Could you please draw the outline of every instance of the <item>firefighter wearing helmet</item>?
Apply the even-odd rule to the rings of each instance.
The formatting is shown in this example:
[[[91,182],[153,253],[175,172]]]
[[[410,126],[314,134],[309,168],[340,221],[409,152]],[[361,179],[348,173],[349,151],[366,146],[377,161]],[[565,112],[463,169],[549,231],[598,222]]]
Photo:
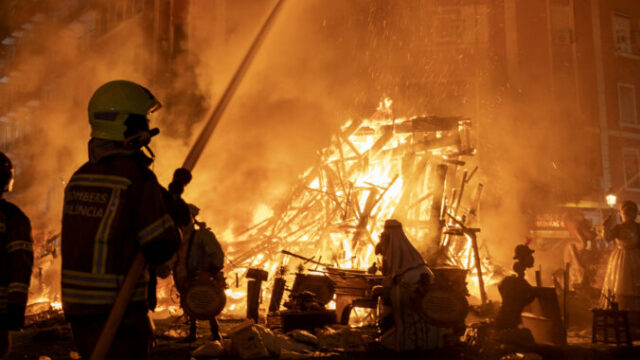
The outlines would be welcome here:
[[[9,331],[15,331],[21,329],[24,323],[24,316],[33,262],[31,227],[28,217],[15,205],[4,199],[4,193],[10,191],[12,187],[14,170],[11,161],[4,153],[0,152],[0,186],[1,190],[0,199],[0,358],[5,359],[8,355],[10,346]]]
[[[170,193],[162,187],[149,167],[153,161],[153,154],[148,147],[152,137],[158,133],[158,129],[150,129],[148,115],[160,107],[160,103],[149,90],[133,82],[119,80],[109,82],[99,87],[90,100],[88,110],[91,133],[89,144],[89,160],[72,175],[65,190],[62,226],[62,301],[65,315],[70,323],[76,345],[83,358],[89,358],[94,348],[125,277],[137,253],[142,250],[148,265],[140,279],[110,348],[108,359],[148,359],[152,334],[147,312],[155,306],[154,268],[170,259],[180,244],[179,227],[188,224],[190,217],[188,207],[179,196],[192,176],[186,168],[176,170]],[[150,156],[143,152],[142,147],[147,147]]]

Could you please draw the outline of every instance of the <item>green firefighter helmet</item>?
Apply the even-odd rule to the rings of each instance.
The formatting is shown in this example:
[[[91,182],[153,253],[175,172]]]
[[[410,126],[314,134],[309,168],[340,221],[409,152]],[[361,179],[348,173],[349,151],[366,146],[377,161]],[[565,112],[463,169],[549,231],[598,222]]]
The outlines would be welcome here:
[[[108,82],[97,89],[89,101],[88,109],[89,121],[92,129],[91,136],[96,138],[119,141],[124,141],[126,132],[128,127],[126,123],[131,115],[141,118],[158,109],[162,105],[148,89],[134,82],[123,80],[116,80]]]

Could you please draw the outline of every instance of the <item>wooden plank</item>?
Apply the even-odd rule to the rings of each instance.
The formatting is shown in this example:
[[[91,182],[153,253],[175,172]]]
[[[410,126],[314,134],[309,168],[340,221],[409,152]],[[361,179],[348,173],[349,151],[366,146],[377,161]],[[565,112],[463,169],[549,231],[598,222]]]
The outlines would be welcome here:
[[[417,116],[404,121],[396,123],[393,125],[387,125],[388,127],[392,127],[396,133],[409,133],[424,132],[447,131],[458,130],[459,122],[468,119],[463,117],[451,117],[429,116]]]

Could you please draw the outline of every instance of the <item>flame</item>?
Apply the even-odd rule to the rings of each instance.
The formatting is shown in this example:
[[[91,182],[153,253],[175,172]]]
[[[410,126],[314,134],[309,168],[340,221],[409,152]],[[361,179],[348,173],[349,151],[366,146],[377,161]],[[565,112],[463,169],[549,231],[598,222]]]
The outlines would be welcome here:
[[[253,223],[259,223],[264,220],[272,216],[273,216],[273,211],[270,207],[265,204],[259,204],[254,211],[252,219],[253,219]]]
[[[397,217],[407,220],[405,230],[420,250],[423,245],[422,240],[430,231],[420,224],[432,221],[429,210],[433,202],[425,196],[429,189],[427,164],[431,162],[458,160],[464,150],[472,154],[472,149],[461,149],[462,145],[422,146],[424,139],[444,139],[468,128],[470,122],[460,122],[450,130],[444,129],[412,131],[412,126],[427,118],[392,118],[392,99],[384,98],[380,102],[376,112],[371,118],[359,121],[349,120],[341,128],[341,133],[333,137],[330,146],[320,151],[317,165],[304,171],[289,197],[289,202],[276,211],[269,211],[270,218],[263,224],[240,236],[236,241],[245,242],[250,240],[251,248],[234,249],[228,253],[235,266],[261,268],[274,275],[281,266],[299,266],[289,270],[290,274],[287,279],[291,285],[295,271],[302,270],[316,270],[319,263],[342,268],[367,268],[375,261],[374,246],[386,219]],[[474,272],[472,260],[466,261],[460,259],[469,257],[471,247],[465,244],[463,251],[455,253],[456,263]],[[283,248],[311,259],[306,261],[278,254]],[[407,164],[422,168],[422,173],[417,172],[413,180],[407,176]],[[266,297],[272,288],[267,284]],[[403,208],[399,208],[402,198],[405,202]],[[413,205],[407,209],[407,200]],[[416,157],[412,164],[410,156]]]
[[[378,106],[376,110],[379,111],[385,112],[390,114],[391,112],[391,106],[393,102],[389,97],[385,97],[380,101]]]
[[[244,291],[235,291],[231,289],[226,289],[225,292],[226,296],[234,300],[238,300],[242,299],[246,296],[246,292]]]
[[[50,302],[51,309],[56,310],[62,310],[62,303],[58,301],[52,301],[54,302]]]
[[[218,234],[225,248],[228,262],[225,268],[227,280],[225,316],[243,316],[246,308],[246,271],[251,267],[268,271],[270,282],[264,285],[261,294],[263,307],[267,305],[273,285],[271,281],[282,267],[289,271],[285,278],[291,284],[298,269],[314,271],[325,265],[346,268],[366,269],[374,262],[379,262],[373,250],[386,219],[397,218],[404,222],[407,234],[421,252],[425,251],[425,240],[433,230],[423,224],[438,222],[430,218],[433,198],[428,196],[430,190],[429,173],[433,170],[431,166],[443,161],[456,161],[464,154],[474,154],[474,149],[462,148],[465,144],[448,144],[442,141],[468,131],[469,121],[458,121],[457,126],[424,130],[434,126],[428,117],[404,118],[392,118],[392,102],[391,98],[382,98],[374,115],[368,119],[347,121],[332,139],[330,146],[320,151],[316,165],[305,170],[288,197],[288,202],[276,209],[260,203],[255,207],[252,218],[254,225],[238,235],[230,227]],[[469,289],[472,294],[479,294],[471,245],[467,237],[462,237],[448,250],[455,264],[470,270]],[[159,310],[177,314],[179,310],[179,298],[171,278],[158,282]],[[59,290],[41,286],[32,297],[48,302],[53,309],[60,309]],[[280,254],[283,248],[311,259],[306,261]],[[486,272],[485,283],[492,283],[490,264],[481,264]],[[430,141],[444,144],[430,146]],[[362,312],[363,317],[369,317],[370,313]],[[335,308],[335,300],[328,305]],[[46,268],[57,268],[50,263]],[[41,278],[31,283],[42,283]],[[451,190],[447,184],[446,194]]]
[[[452,261],[453,264],[469,270],[467,278],[467,287],[471,295],[477,299],[480,299],[480,286],[478,276],[478,270],[473,250],[472,240],[470,236],[466,235],[459,238],[457,244],[449,247],[449,257]],[[482,273],[483,281],[485,289],[492,285],[496,284],[503,278],[497,275],[489,258],[481,259],[480,268]]]

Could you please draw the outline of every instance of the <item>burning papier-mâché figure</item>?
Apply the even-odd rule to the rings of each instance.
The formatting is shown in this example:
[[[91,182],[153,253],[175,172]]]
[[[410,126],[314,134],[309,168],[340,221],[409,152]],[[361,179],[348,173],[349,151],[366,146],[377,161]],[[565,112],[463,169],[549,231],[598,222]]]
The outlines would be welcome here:
[[[33,262],[33,245],[30,221],[26,215],[15,205],[4,199],[4,193],[10,191],[12,187],[14,170],[11,161],[4,153],[0,152],[0,358],[7,359],[10,351],[10,344],[9,331],[18,331],[24,326],[24,317]]]
[[[633,201],[624,201],[621,206],[620,211],[622,223],[609,228],[605,227],[605,240],[610,241],[615,241],[614,248],[610,256],[602,288],[601,303],[602,308],[616,307],[621,310],[640,311],[640,225],[635,220],[638,213],[638,206]]]
[[[422,257],[406,236],[402,228],[402,224],[396,220],[386,220],[380,240],[376,247],[376,254],[382,255],[382,272],[384,276],[383,295],[383,302],[386,306],[383,316],[391,325],[382,325],[382,331],[381,342],[384,346],[397,351],[424,350],[438,347],[440,340],[440,333],[438,328],[429,324],[414,308],[415,298],[420,292],[420,287],[433,282],[433,274]]]
[[[144,87],[129,81],[120,80],[108,82],[96,90],[89,103],[89,122],[91,126],[91,139],[89,143],[89,160],[76,171],[67,184],[65,191],[61,237],[62,263],[62,302],[65,315],[70,323],[77,349],[83,358],[88,359],[97,347],[102,331],[115,330],[115,337],[110,345],[101,340],[99,349],[108,349],[107,359],[148,359],[153,334],[147,313],[155,301],[155,293],[149,290],[152,267],[161,265],[172,257],[181,243],[178,227],[187,225],[190,218],[188,208],[179,195],[192,176],[185,168],[174,174],[174,183],[168,192],[159,184],[155,175],[149,167],[153,161],[153,155],[147,146],[158,130],[149,128],[149,114],[160,106],[159,101]],[[140,264],[141,255],[148,265],[134,284],[135,288],[129,303],[115,302],[130,269],[139,269],[132,264]],[[105,328],[106,319],[114,306],[126,308],[122,319],[115,327]],[[151,158],[141,150],[146,146]]]
[[[525,270],[534,266],[534,259],[532,255],[535,252],[526,245],[521,244],[516,246],[513,259],[517,260],[513,265],[513,269],[516,274],[509,276],[502,280],[498,287],[502,300],[502,304],[496,317],[494,324],[497,329],[515,329],[522,323],[521,314],[525,306],[532,302],[535,298],[535,291],[525,278]]]

